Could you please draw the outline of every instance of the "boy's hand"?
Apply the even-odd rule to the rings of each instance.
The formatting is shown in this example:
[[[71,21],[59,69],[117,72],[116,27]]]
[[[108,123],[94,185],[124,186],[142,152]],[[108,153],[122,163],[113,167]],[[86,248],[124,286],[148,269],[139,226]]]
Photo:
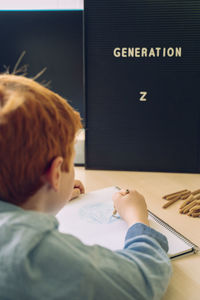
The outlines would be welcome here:
[[[81,194],[85,193],[85,189],[84,186],[80,180],[74,180],[74,187],[72,193],[72,195],[70,201],[75,198],[76,198]]]
[[[134,190],[130,190],[129,193],[128,193],[123,189],[118,192],[114,194],[112,198],[113,198],[114,206],[117,211],[122,218],[126,221],[129,227],[138,222],[143,223],[149,226],[148,217],[148,215],[146,203],[144,197],[136,191]]]

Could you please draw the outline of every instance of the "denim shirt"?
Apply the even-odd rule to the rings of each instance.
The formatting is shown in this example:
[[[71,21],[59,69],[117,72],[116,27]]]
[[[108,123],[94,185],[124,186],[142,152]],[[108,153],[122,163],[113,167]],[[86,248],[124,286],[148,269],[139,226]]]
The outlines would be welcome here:
[[[166,238],[160,233],[141,223],[135,223],[128,231],[125,240],[124,248],[118,251],[112,251],[97,245],[88,246],[72,235],[60,233],[58,229],[58,223],[55,217],[47,214],[24,210],[14,205],[0,201],[0,300],[30,300],[34,299],[43,300],[79,300],[119,300],[137,299],[142,300],[161,299],[167,288],[171,273],[171,265],[167,254],[168,246]]]

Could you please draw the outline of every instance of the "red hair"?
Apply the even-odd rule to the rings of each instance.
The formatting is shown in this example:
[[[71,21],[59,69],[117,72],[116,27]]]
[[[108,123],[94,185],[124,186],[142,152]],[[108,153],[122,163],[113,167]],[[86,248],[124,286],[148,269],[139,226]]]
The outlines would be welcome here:
[[[82,127],[79,113],[74,110],[65,99],[34,81],[25,77],[5,74],[7,75],[0,75],[0,199],[11,203],[20,204],[24,202],[38,190],[43,184],[40,178],[49,168],[53,159],[58,156],[62,156],[64,160],[62,167],[62,171],[69,171],[70,164],[72,157],[75,136],[78,130]]]

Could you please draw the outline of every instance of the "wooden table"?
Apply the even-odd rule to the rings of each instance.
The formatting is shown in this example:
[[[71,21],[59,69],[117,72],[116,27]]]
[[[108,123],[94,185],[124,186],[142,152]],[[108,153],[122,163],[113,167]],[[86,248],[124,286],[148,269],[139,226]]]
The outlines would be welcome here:
[[[180,201],[165,209],[162,208],[164,201],[161,196],[183,189],[195,190],[200,188],[200,174],[194,174],[166,173],[142,172],[110,171],[92,170],[86,170],[82,167],[76,167],[75,169],[76,179],[80,179],[85,186],[87,192],[115,185],[124,188],[135,189],[144,195],[147,203],[148,209],[154,213],[181,233],[194,243],[200,247],[200,218],[192,218],[186,215],[179,214],[178,209],[180,205]],[[173,274],[167,291],[162,300],[200,300],[200,255],[196,254],[194,255],[186,256],[172,261],[173,269]]]

